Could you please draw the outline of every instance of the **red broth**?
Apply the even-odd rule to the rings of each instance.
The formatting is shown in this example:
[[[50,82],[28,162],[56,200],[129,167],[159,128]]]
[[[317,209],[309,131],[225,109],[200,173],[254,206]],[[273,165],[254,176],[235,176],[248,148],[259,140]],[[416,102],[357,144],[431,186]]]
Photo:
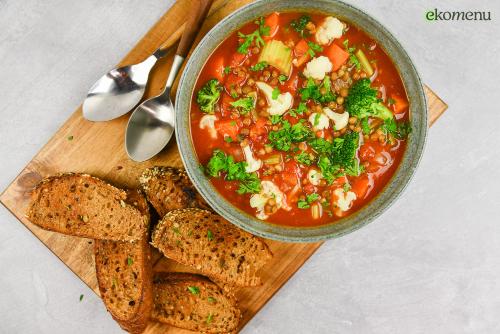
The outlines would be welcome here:
[[[243,182],[240,175],[230,177],[224,168],[209,176],[214,169],[207,170],[207,175],[220,194],[239,209],[272,223],[290,226],[315,226],[330,223],[355,212],[376,196],[391,178],[400,162],[406,147],[406,137],[403,130],[409,119],[408,99],[398,71],[388,56],[379,45],[365,33],[345,21],[342,36],[331,39],[331,35],[316,35],[326,21],[325,15],[297,13],[273,13],[262,21],[250,22],[224,40],[208,59],[198,78],[193,95],[190,114],[192,139],[201,165],[207,166],[217,149],[226,157],[232,156],[234,168],[249,170],[242,147],[249,146],[254,160],[260,161],[260,168],[249,173],[260,186],[243,195],[237,192]],[[398,130],[391,129],[382,118],[369,116],[349,117],[348,125],[339,130],[342,123],[335,118],[328,119],[328,129],[318,124],[328,108],[339,116],[348,110],[347,100],[354,101],[353,85],[371,77],[371,89],[375,90],[380,103],[388,109]],[[274,40],[282,42],[290,52],[293,62],[288,73],[269,63],[261,70],[255,67],[266,45]],[[310,143],[316,138],[321,138],[331,143],[358,141],[353,159],[342,161],[341,167],[320,167],[320,159],[326,155],[331,163],[343,153],[333,148],[323,154]],[[198,93],[210,79],[217,79],[220,95],[212,110],[203,113],[197,100]],[[313,75],[317,78],[309,79],[303,73],[312,60],[322,56],[329,60],[332,69],[318,67],[329,79],[318,79],[321,73]],[[270,106],[278,94],[286,96],[288,92],[293,96],[293,105],[280,116],[273,116]],[[310,134],[307,139],[300,141],[286,130],[286,121],[291,126],[301,122],[302,129]],[[248,35],[259,30],[264,44],[251,41],[247,51],[239,47],[248,39],[240,34]],[[302,93],[309,83],[317,87],[322,97],[304,100]],[[247,109],[231,105],[231,102],[250,98],[256,106]],[[215,116],[214,129],[207,126],[200,128],[200,119],[209,114]],[[282,147],[270,133],[283,134],[290,147]],[[270,98],[257,85],[257,81],[269,85],[275,94]],[[359,49],[369,61],[371,69],[360,65]],[[308,176],[310,169],[320,173],[319,181]],[[296,25],[305,14],[311,20],[302,19],[302,26]],[[293,112],[302,103],[303,113]],[[325,88],[325,80],[330,81],[330,89]],[[268,181],[277,187],[269,190]],[[303,26],[303,37],[299,32]],[[317,45],[321,39],[324,45]],[[267,191],[262,190],[265,183]]]

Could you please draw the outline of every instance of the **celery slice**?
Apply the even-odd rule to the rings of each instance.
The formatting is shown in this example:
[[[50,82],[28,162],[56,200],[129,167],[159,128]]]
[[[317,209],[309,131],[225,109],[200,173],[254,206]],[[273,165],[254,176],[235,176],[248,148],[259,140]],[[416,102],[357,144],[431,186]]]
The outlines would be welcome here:
[[[360,63],[362,68],[364,71],[368,76],[372,76],[374,72],[374,71],[369,61],[364,53],[361,49],[358,49],[355,53],[355,55],[358,59]]]
[[[288,76],[290,74],[292,58],[292,52],[290,48],[286,46],[283,42],[276,40],[271,40],[265,44],[261,52],[258,62],[265,62],[270,65],[271,65],[279,70],[284,74]]]

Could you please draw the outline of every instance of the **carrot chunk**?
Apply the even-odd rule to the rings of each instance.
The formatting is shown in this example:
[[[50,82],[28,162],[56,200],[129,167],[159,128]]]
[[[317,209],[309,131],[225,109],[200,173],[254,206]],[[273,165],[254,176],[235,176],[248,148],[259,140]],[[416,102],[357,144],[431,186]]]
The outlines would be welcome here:
[[[336,44],[333,44],[325,50],[324,54],[329,58],[333,65],[333,71],[337,71],[347,60],[349,57],[349,53],[340,47]]]
[[[268,36],[264,36],[265,39],[274,37],[274,36],[277,32],[279,28],[279,13],[275,12],[273,12],[273,13],[267,16],[264,22],[266,26],[270,28]]]
[[[397,95],[391,95],[390,97],[393,101],[394,102],[392,106],[393,110],[396,114],[404,112],[407,108],[408,107],[408,103],[407,100]]]

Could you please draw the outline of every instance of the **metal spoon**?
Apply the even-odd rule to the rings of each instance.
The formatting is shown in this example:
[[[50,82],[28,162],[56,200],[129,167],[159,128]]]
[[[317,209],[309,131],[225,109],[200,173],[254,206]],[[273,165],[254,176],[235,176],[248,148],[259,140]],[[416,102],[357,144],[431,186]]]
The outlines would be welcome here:
[[[208,12],[213,0],[199,0],[199,6],[193,9],[195,12],[186,23],[186,27],[182,36],[163,92],[159,95],[143,102],[133,112],[129,120],[125,136],[125,146],[128,156],[135,161],[144,161],[150,159],[161,151],[169,142],[174,132],[175,116],[174,106],[171,100],[170,94],[173,83],[180,69],[196,35],[200,27]]]
[[[116,68],[101,77],[90,89],[82,105],[83,117],[91,121],[108,121],[119,117],[129,112],[141,99],[144,94],[150,71],[159,59],[167,55],[171,50],[174,43],[179,39],[182,29],[177,29],[154,53],[142,62],[137,64]]]

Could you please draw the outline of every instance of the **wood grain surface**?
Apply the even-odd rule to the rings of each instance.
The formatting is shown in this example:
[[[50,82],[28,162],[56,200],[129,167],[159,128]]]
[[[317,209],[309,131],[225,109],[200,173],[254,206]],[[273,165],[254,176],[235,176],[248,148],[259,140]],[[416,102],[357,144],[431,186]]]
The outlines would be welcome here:
[[[138,186],[138,177],[144,169],[154,165],[182,165],[175,141],[171,142],[163,152],[152,160],[142,163],[137,163],[128,159],[124,149],[124,133],[128,115],[109,122],[94,123],[83,120],[80,106],[69,118],[42,149],[24,169],[0,197],[0,201],[38,238],[85,283],[98,294],[94,263],[92,240],[71,237],[42,230],[26,220],[25,211],[29,201],[29,192],[35,184],[44,177],[61,172],[71,171],[88,173],[102,178],[118,186],[134,188]],[[242,328],[322,244],[290,244],[272,241],[267,241],[275,257],[262,271],[263,286],[255,288],[243,288],[236,291],[243,314]],[[179,0],[173,6],[151,29],[125,57],[119,64],[132,64],[141,61],[157,49],[168,38],[177,40],[183,30],[192,6],[196,5],[196,0]],[[251,0],[216,0],[196,40],[195,45],[207,31],[224,17]],[[172,55],[159,61],[151,74],[145,97],[155,95],[162,90],[172,59]],[[430,125],[432,125],[448,107],[430,88],[424,87],[428,100]],[[162,257],[157,251],[154,258],[156,271],[193,271]],[[189,332],[152,322],[145,333],[191,333]]]

